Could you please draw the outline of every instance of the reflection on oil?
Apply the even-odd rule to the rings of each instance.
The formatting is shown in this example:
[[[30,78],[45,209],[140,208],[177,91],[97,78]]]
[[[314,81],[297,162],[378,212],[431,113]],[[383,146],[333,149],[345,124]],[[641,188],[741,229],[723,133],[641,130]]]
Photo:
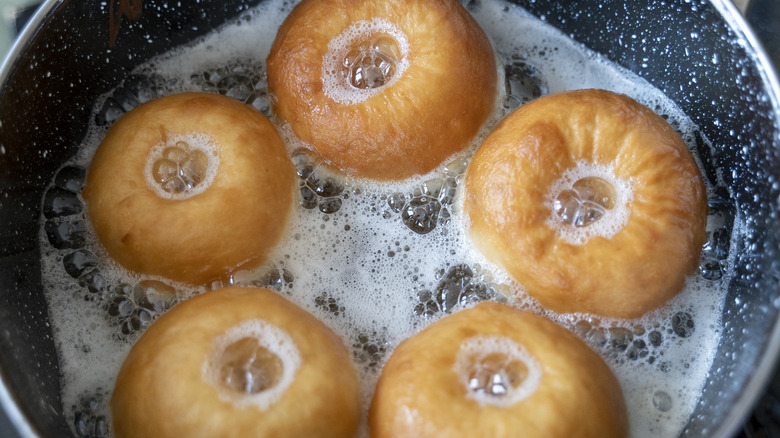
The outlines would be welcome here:
[[[137,20],[141,17],[143,0],[110,0],[109,15],[110,20],[109,25],[109,48],[113,48],[117,38],[121,22],[123,16],[131,20]]]

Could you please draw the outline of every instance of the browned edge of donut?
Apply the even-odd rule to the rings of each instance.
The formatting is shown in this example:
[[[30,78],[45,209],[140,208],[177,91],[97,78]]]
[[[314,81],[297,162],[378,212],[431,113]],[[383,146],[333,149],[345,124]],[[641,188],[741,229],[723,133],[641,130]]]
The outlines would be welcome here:
[[[474,244],[487,258],[502,265],[528,292],[547,308],[560,313],[583,312],[618,318],[635,318],[661,306],[683,289],[687,276],[696,270],[705,237],[707,213],[706,194],[699,170],[686,144],[665,120],[629,97],[602,90],[579,90],[545,96],[520,108],[503,120],[483,143],[471,161],[466,173],[464,208],[468,228]],[[579,161],[612,167],[617,178],[630,181],[633,186],[633,198],[628,205],[630,216],[626,224],[612,238],[594,237],[580,245],[569,243],[546,223],[551,213],[551,206],[546,197],[551,184]]]

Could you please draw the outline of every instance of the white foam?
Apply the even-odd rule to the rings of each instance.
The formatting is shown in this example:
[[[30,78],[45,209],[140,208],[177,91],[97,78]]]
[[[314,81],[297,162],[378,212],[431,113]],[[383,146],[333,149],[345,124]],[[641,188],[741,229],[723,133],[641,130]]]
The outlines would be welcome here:
[[[384,19],[376,18],[372,20],[357,21],[351,25],[329,42],[327,51],[323,58],[322,77],[323,90],[326,96],[340,103],[349,104],[355,104],[363,102],[389,88],[401,78],[408,67],[409,43],[405,34],[393,24]],[[363,89],[357,89],[351,86],[345,78],[342,72],[342,64],[349,51],[358,43],[365,41],[378,34],[386,34],[394,38],[398,45],[401,58],[397,60],[395,74],[383,85],[375,88]]]
[[[301,356],[294,342],[287,332],[261,319],[250,319],[242,322],[230,328],[222,335],[214,339],[212,349],[202,368],[202,375],[204,380],[215,387],[221,400],[232,403],[241,408],[246,408],[252,406],[264,411],[279,400],[286,390],[293,382],[296,373],[301,364]],[[282,361],[282,373],[277,383],[271,387],[254,394],[240,393],[228,387],[221,378],[222,357],[229,346],[245,338],[253,338],[257,340],[258,344],[276,355]]]
[[[144,171],[145,178],[149,187],[160,197],[173,200],[181,200],[190,198],[204,192],[210,186],[217,174],[220,162],[218,150],[218,146],[212,137],[204,133],[196,132],[185,134],[166,133],[166,140],[154,146],[149,153]],[[195,185],[180,192],[168,192],[156,181],[153,175],[153,170],[155,162],[163,157],[164,149],[175,146],[180,142],[188,143],[189,148],[185,153],[197,150],[204,153],[208,158],[208,162],[204,179]]]
[[[476,336],[466,339],[460,346],[453,369],[458,376],[462,384],[467,390],[467,397],[476,401],[481,405],[491,405],[501,407],[509,407],[533,395],[542,380],[542,370],[540,364],[525,348],[508,337],[498,336]],[[470,375],[474,372],[476,367],[482,366],[482,362],[489,356],[495,357],[495,355],[502,355],[505,367],[515,360],[521,362],[526,366],[527,374],[523,380],[516,386],[506,384],[506,393],[498,396],[479,391],[470,390]]]
[[[628,221],[630,216],[629,205],[633,198],[633,181],[618,178],[614,173],[611,167],[582,161],[577,163],[575,167],[569,169],[549,187],[545,205],[550,210],[550,215],[546,221],[546,225],[557,232],[558,236],[569,243],[575,245],[582,245],[592,238],[597,236],[610,239],[622,229]],[[598,177],[610,184],[615,191],[614,207],[605,211],[602,217],[586,226],[578,227],[564,222],[556,212],[554,206],[554,202],[563,191],[571,189],[575,182],[589,177]]]

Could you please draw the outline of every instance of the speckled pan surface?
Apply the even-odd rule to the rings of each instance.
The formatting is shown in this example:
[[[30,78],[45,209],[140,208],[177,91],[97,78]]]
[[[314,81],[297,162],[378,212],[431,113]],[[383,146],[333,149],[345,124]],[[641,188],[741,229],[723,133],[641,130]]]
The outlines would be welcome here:
[[[699,142],[706,180],[721,177],[731,191],[710,206],[743,219],[746,226],[732,236],[730,250],[737,252],[725,305],[723,337],[704,393],[684,436],[730,436],[760,394],[773,365],[780,338],[777,321],[780,302],[780,219],[777,215],[780,184],[780,107],[776,77],[767,70],[768,61],[755,50],[753,37],[744,33],[745,24],[732,5],[724,1],[610,2],[545,2],[529,0],[515,2],[571,37],[633,71],[666,93],[689,115],[714,146],[714,152]],[[23,35],[0,74],[0,374],[4,388],[0,398],[22,425],[23,433],[32,436],[67,436],[71,434],[61,407],[58,364],[41,285],[38,222],[44,190],[62,164],[74,154],[85,133],[95,98],[118,85],[134,67],[154,56],[204,34],[240,14],[258,1],[172,2],[144,0],[143,13],[136,21],[131,5],[138,1],[48,1]],[[117,44],[109,50],[112,13],[119,30]],[[466,5],[478,9],[479,0]]]

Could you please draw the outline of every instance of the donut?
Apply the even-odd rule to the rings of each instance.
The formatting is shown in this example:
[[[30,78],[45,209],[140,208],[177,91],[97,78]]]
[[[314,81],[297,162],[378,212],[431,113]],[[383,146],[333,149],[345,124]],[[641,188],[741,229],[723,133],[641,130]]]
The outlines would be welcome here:
[[[279,437],[352,438],[356,433],[360,418],[357,374],[352,366],[351,357],[340,338],[313,316],[268,289],[250,288],[228,288],[205,293],[180,303],[153,323],[132,348],[120,369],[110,402],[115,438],[154,437]]]
[[[602,359],[581,340],[568,331],[543,317],[496,302],[483,302],[473,307],[445,317],[399,344],[384,367],[376,387],[369,411],[369,426],[372,438],[481,437],[592,437],[605,438],[626,436],[628,429],[627,414],[622,391],[616,379]]]
[[[494,109],[497,98],[497,70],[495,56],[488,38],[468,12],[455,0],[304,0],[295,7],[279,29],[267,60],[269,93],[277,116],[286,122],[297,137],[312,147],[325,162],[350,175],[377,180],[396,180],[427,173],[442,163],[444,159],[468,146]]]
[[[146,275],[156,275],[191,284],[202,284],[229,276],[234,272],[259,266],[283,234],[291,210],[295,183],[295,173],[284,144],[270,121],[260,113],[237,101],[220,95],[203,93],[182,93],[147,102],[126,114],[109,129],[90,163],[83,195],[95,234],[110,257],[129,270]]]
[[[587,313],[616,318],[635,318],[661,306],[683,289],[687,276],[695,271],[704,242],[707,211],[706,195],[700,172],[686,144],[665,120],[631,98],[603,90],[580,90],[544,96],[516,110],[501,122],[478,149],[466,170],[464,194],[464,216],[472,241],[486,258],[502,266],[527,292],[546,308],[559,313]]]

